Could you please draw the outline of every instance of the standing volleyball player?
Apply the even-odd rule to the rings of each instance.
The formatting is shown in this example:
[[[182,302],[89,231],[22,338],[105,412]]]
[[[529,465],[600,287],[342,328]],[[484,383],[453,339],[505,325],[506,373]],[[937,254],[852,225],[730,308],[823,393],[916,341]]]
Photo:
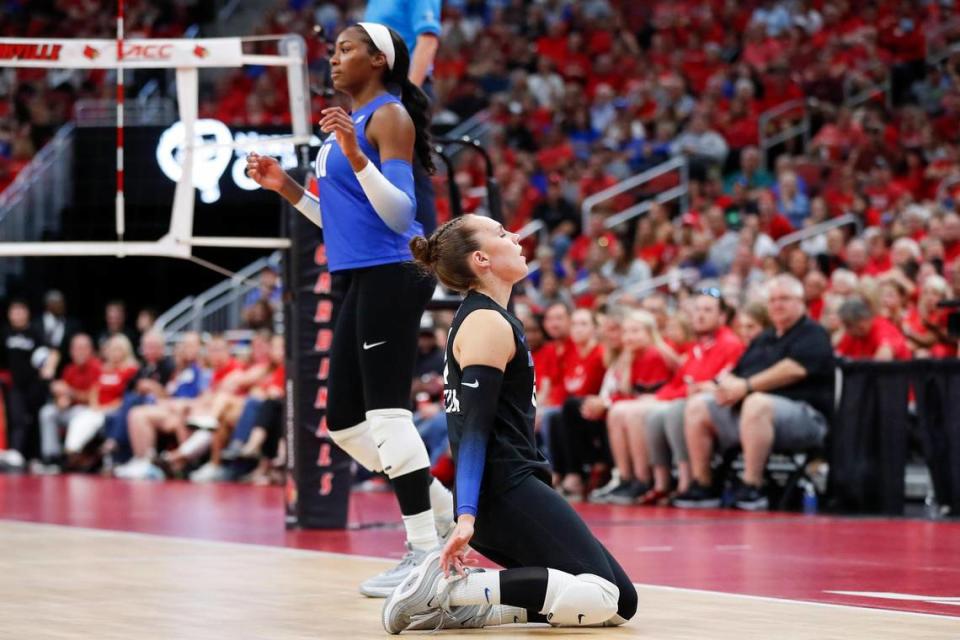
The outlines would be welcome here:
[[[633,617],[637,606],[637,592],[622,568],[594,536],[569,504],[552,489],[548,464],[536,448],[534,432],[535,405],[533,360],[526,343],[522,324],[506,310],[513,285],[528,274],[517,237],[489,218],[467,215],[443,225],[428,239],[416,237],[410,245],[417,261],[436,274],[444,285],[468,293],[453,321],[446,349],[445,400],[451,448],[456,465],[456,527],[442,551],[432,552],[387,599],[382,616],[385,629],[390,633],[433,627],[479,627],[519,622],[545,622],[566,626],[618,625]],[[501,571],[467,571],[463,564],[469,545],[505,569]]]
[[[409,55],[401,37],[381,24],[364,22],[346,29],[338,36],[331,61],[333,87],[351,97],[351,114],[336,106],[323,110],[319,127],[330,134],[316,157],[319,201],[287,175],[273,158],[249,154],[247,174],[265,188],[277,191],[323,230],[329,267],[339,289],[347,291],[335,319],[328,388],[327,423],[332,439],[366,469],[385,472],[391,480],[403,515],[409,550],[400,565],[361,584],[361,592],[372,597],[386,597],[427,554],[452,525],[452,496],[430,473],[428,452],[414,425],[409,405],[420,319],[435,283],[411,262],[410,239],[423,231],[414,218],[416,205],[411,164],[414,154],[426,170],[433,170],[427,130],[427,97],[408,80]]]

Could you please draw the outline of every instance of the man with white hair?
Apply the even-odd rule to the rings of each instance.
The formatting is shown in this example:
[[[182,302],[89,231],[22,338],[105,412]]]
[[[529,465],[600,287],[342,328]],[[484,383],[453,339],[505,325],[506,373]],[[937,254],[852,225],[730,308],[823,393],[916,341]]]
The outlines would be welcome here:
[[[835,270],[831,275],[830,282],[830,287],[831,293],[845,298],[846,297],[855,293],[859,284],[859,278],[854,272],[847,269],[840,268]]]
[[[803,285],[793,276],[782,274],[769,281],[767,305],[772,326],[754,339],[731,372],[718,378],[715,391],[690,398],[685,409],[685,434],[694,481],[689,490],[676,497],[674,504],[680,507],[716,507],[720,505],[720,494],[713,489],[710,465],[714,442],[724,451],[740,446],[743,450],[744,466],[742,481],[734,496],[734,504],[739,509],[756,510],[768,508],[768,500],[762,489],[764,468],[771,451],[805,451],[822,445],[832,411],[834,388],[834,358],[828,333],[805,313]]]

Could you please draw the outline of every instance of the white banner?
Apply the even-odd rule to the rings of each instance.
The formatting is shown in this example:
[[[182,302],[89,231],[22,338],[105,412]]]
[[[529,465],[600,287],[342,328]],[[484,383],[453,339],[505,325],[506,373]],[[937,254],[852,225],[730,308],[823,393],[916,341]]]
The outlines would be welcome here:
[[[182,39],[136,39],[124,40],[122,62],[118,64],[117,40],[104,39],[42,39],[0,38],[0,67],[83,68],[156,68],[195,67],[238,67],[242,65],[242,51],[240,38]]]

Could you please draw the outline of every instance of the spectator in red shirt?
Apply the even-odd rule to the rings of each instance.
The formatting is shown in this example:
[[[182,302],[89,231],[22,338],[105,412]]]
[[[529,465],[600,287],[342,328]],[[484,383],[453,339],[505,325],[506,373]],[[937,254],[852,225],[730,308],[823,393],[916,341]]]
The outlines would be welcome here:
[[[656,392],[669,379],[671,370],[658,347],[663,341],[653,315],[644,311],[633,311],[623,321],[623,351],[607,371],[600,394],[586,398],[581,406],[581,413],[587,420],[599,420],[606,414],[607,432],[610,438],[610,449],[619,474],[619,481],[630,483],[644,474],[648,476],[646,460],[635,460],[628,447],[629,413],[627,400]]]
[[[535,426],[540,433],[545,446],[549,451],[551,432],[551,419],[561,412],[562,404],[566,397],[561,378],[560,363],[571,343],[569,336],[570,328],[570,310],[564,303],[554,303],[545,309],[543,320],[543,328],[548,341],[540,350],[540,364],[542,375],[538,380],[539,390]]]
[[[617,240],[615,235],[604,226],[605,217],[603,213],[593,212],[590,217],[588,230],[585,235],[579,236],[572,244],[567,255],[574,265],[579,268],[586,262],[588,254],[595,244],[606,252],[608,256],[613,257],[613,243]]]
[[[869,258],[866,243],[862,240],[858,238],[853,238],[847,244],[844,254],[844,261],[847,269],[852,272],[858,277],[866,274]]]
[[[689,393],[710,390],[714,378],[732,368],[744,350],[743,342],[725,325],[727,309],[718,289],[708,289],[697,295],[693,302],[692,325],[698,339],[669,382],[654,393],[617,405],[626,426],[627,449],[634,458],[634,480],[623,482],[605,492],[598,492],[594,497],[600,501],[622,504],[655,504],[667,497],[670,487],[670,472],[671,452],[678,465],[679,491],[684,492],[691,482],[690,467],[683,432],[683,412]],[[651,478],[648,464],[653,466],[653,484]]]
[[[941,231],[941,238],[944,248],[944,259],[945,265],[950,265],[960,258],[960,214],[954,213],[948,213],[943,219]]]
[[[757,205],[758,205],[759,228],[760,232],[768,236],[775,241],[795,230],[788,218],[778,211],[776,197],[771,191],[764,191],[759,194]]]
[[[909,293],[898,279],[887,275],[881,279],[879,287],[878,314],[886,319],[895,326],[900,327],[904,321],[909,299]]]
[[[104,426],[107,413],[120,407],[125,389],[136,374],[139,366],[134,356],[131,342],[123,333],[116,333],[107,339],[103,347],[106,358],[96,382],[89,390],[88,405],[71,417],[67,430],[64,447],[68,460],[68,465],[74,467],[85,464],[90,464],[90,460],[82,460],[81,455],[86,447],[97,435]]]
[[[824,294],[827,290],[828,284],[826,277],[819,271],[813,270],[806,274],[803,280],[805,295],[805,300],[807,307],[808,314],[815,320],[819,322],[823,311],[824,303]]]
[[[599,394],[605,371],[603,347],[598,342],[595,318],[589,310],[578,309],[571,315],[570,332],[570,344],[559,364],[561,380],[567,397],[563,403],[561,416],[551,423],[551,459],[554,475],[554,483],[562,493],[571,496],[582,496],[584,489],[584,475],[587,465],[602,462],[606,459],[604,442],[605,426],[602,420],[586,420],[581,413],[581,406],[585,397]]]
[[[906,340],[898,328],[884,317],[875,314],[868,302],[860,296],[853,296],[840,305],[839,314],[845,332],[836,347],[836,351],[839,355],[854,359],[863,359],[883,361],[910,359],[911,353]]]
[[[957,356],[957,341],[946,333],[947,310],[938,308],[938,304],[952,295],[947,281],[939,275],[930,275],[923,281],[917,305],[907,312],[902,328],[904,334],[913,350],[917,358],[927,357],[940,358]]]
[[[890,270],[892,266],[892,262],[885,235],[881,229],[877,227],[872,227],[864,231],[863,238],[866,243],[866,248],[868,256],[868,261],[864,269],[864,274],[872,276],[879,276]]]
[[[61,378],[52,382],[50,388],[52,398],[51,402],[43,406],[39,415],[42,460],[46,465],[58,465],[62,455],[62,440],[61,433],[75,416],[85,407],[89,405],[91,391],[99,379],[101,371],[101,364],[94,354],[92,339],[88,334],[78,333],[70,340],[70,364],[66,365]]]
[[[863,143],[865,138],[860,125],[853,120],[851,110],[842,106],[836,113],[835,117],[828,114],[826,124],[820,129],[811,142],[813,153],[819,152],[820,157],[832,161],[843,161],[853,148]]]

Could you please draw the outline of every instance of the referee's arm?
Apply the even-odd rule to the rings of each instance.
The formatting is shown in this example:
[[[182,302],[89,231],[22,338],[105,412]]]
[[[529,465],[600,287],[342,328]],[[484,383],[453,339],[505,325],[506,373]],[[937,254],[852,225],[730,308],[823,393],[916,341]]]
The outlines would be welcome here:
[[[416,34],[416,41],[412,52],[410,68],[408,76],[409,80],[418,87],[422,87],[433,66],[434,60],[439,47],[439,37],[442,26],[440,21],[441,13],[441,0],[414,0],[410,9],[411,31]]]
[[[432,66],[439,47],[439,37],[433,33],[421,33],[417,38],[415,47],[411,61],[409,76],[410,82],[421,88]]]

